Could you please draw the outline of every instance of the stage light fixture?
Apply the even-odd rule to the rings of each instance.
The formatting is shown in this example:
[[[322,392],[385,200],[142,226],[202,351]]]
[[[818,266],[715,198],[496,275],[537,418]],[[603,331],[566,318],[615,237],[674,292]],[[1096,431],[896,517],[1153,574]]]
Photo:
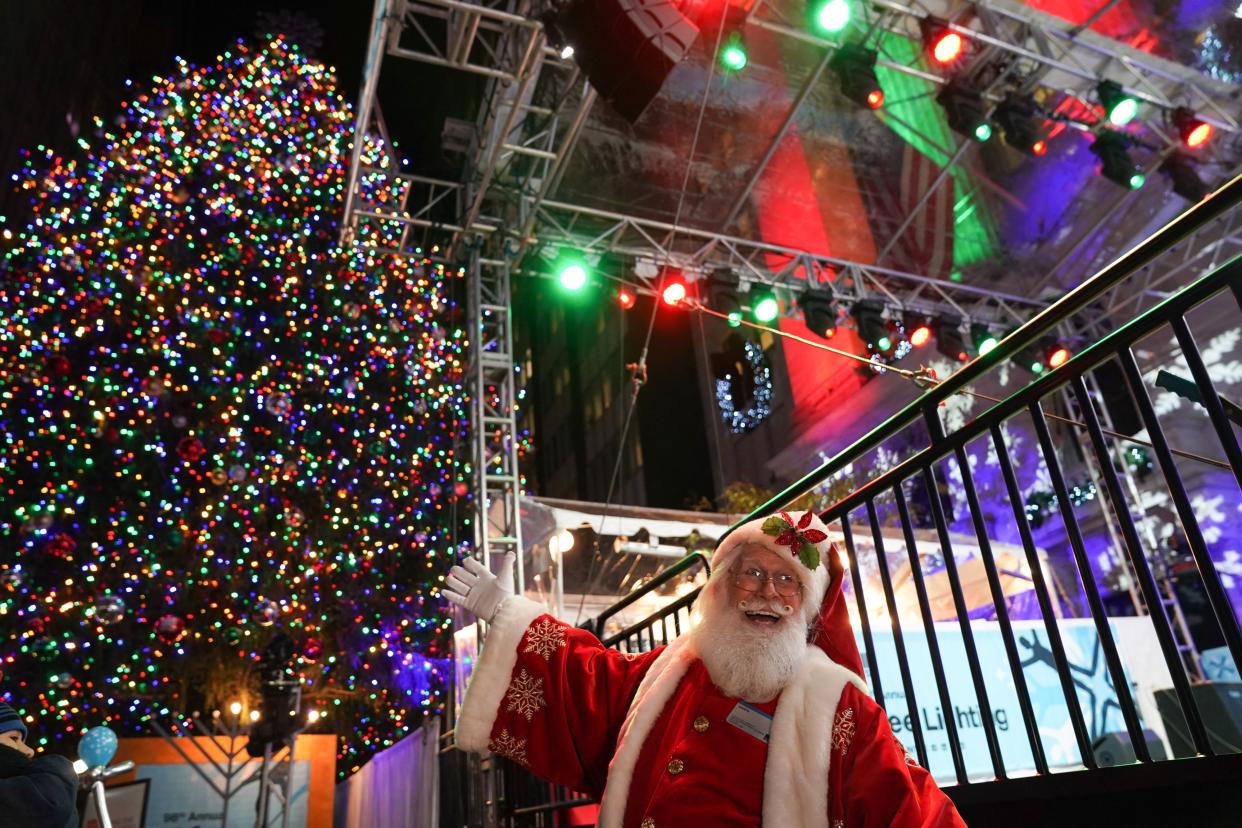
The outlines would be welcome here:
[[[741,30],[735,30],[727,37],[722,45],[719,55],[720,64],[728,71],[740,71],[745,68],[748,62],[748,56]]]
[[[1202,200],[1211,192],[1211,187],[1202,180],[1196,169],[1196,165],[1193,159],[1182,153],[1175,152],[1166,159],[1161,165],[1160,170],[1171,178],[1173,191],[1178,195],[1192,202],[1196,203]]]
[[[1127,149],[1128,141],[1121,133],[1106,131],[1099,134],[1090,147],[1091,152],[1098,156],[1101,162],[1100,173],[1106,178],[1113,182],[1131,189],[1139,189],[1145,182],[1145,176],[1130,157]]]
[[[661,297],[665,304],[672,306],[676,306],[684,302],[688,295],[688,289],[684,277],[679,273],[670,272],[665,277],[661,291]]]
[[[835,335],[837,320],[837,305],[830,285],[824,284],[817,288],[808,288],[799,297],[798,304],[803,313],[805,323],[810,330],[822,338],[829,339]]]
[[[576,292],[585,286],[588,276],[586,268],[582,262],[573,258],[566,258],[560,266],[558,276],[559,283],[565,290]]]
[[[631,287],[627,285],[622,285],[617,292],[617,299],[618,303],[622,309],[627,310],[633,308],[636,302],[636,291]]]
[[[573,58],[597,92],[627,121],[635,122],[660,89],[673,68],[685,58],[700,33],[698,26],[673,3],[666,0],[568,0],[555,11],[553,20],[564,41],[574,47]]]
[[[871,351],[882,352],[890,350],[893,344],[890,335],[890,331],[883,315],[885,306],[881,300],[873,299],[863,299],[855,302],[852,312],[859,336]]]
[[[1172,118],[1173,125],[1177,130],[1185,147],[1189,149],[1197,149],[1205,145],[1210,139],[1213,133],[1213,127],[1208,123],[1200,119],[1189,109],[1185,107],[1178,107],[1173,111]]]
[[[1115,126],[1123,126],[1131,122],[1138,113],[1138,100],[1132,96],[1128,95],[1118,83],[1108,80],[1103,80],[1097,85],[1097,94],[1105,110],[1108,121]]]
[[[717,269],[708,277],[706,290],[708,305],[711,309],[726,316],[729,327],[738,327],[741,323],[743,316],[743,307],[738,293],[739,281],[737,274],[729,268],[722,267]]]
[[[950,359],[962,362],[969,360],[967,344],[962,332],[960,319],[952,316],[943,316],[936,319],[933,324],[934,332],[937,340],[939,352]]]
[[[1030,345],[1020,350],[1010,359],[1015,365],[1036,375],[1042,375],[1047,369],[1045,359],[1040,348],[1036,345]]]
[[[1044,348],[1044,356],[1047,366],[1051,369],[1056,369],[1065,363],[1070,358],[1071,353],[1068,347],[1062,343],[1054,340],[1047,343]]]
[[[830,60],[829,65],[838,79],[842,93],[848,98],[858,104],[876,110],[883,104],[884,96],[876,75],[875,68],[877,53],[858,44],[846,43],[837,48]]]
[[[929,55],[934,62],[942,66],[946,66],[953,63],[959,59],[965,51],[966,43],[965,38],[959,33],[950,29],[946,21],[931,16],[920,19],[920,27],[924,44]]]
[[[993,120],[997,125],[1006,144],[1026,154],[1038,156],[1045,155],[1047,148],[1047,139],[1038,108],[1032,96],[1010,92],[996,107],[993,114]]]
[[[913,315],[907,314],[904,320],[904,326],[907,338],[911,346],[918,348],[924,347],[932,338],[932,327],[926,318],[919,315]]]
[[[975,345],[976,351],[980,356],[984,356],[993,350],[1000,341],[998,336],[992,332],[988,326],[980,323],[972,325],[972,339]]]
[[[987,120],[987,105],[980,93],[955,81],[951,81],[945,85],[937,96],[938,103],[944,108],[947,121],[951,129],[965,136],[981,142],[988,141],[993,130]]]
[[[814,0],[811,4],[812,18],[816,27],[822,32],[831,34],[842,31],[849,23],[851,16],[851,8],[848,0]]]
[[[780,311],[780,306],[775,294],[772,290],[765,288],[752,288],[750,299],[751,311],[756,320],[762,323],[767,323],[776,319]]]

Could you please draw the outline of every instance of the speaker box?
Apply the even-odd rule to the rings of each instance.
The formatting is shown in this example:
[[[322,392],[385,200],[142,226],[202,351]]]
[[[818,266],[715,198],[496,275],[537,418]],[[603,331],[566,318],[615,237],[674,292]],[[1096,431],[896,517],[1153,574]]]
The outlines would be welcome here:
[[[1109,767],[1117,765],[1132,764],[1138,760],[1128,731],[1106,733],[1091,744],[1097,764],[1101,767]],[[1163,760],[1167,758],[1163,744],[1156,734],[1152,731],[1144,729],[1143,734],[1152,760]]]
[[[670,72],[685,57],[698,35],[699,28],[669,0],[573,0],[558,14],[556,22],[567,42],[574,47],[574,58],[598,93],[612,104],[615,110],[629,121],[634,122],[658,92]]]
[[[1211,747],[1217,754],[1242,753],[1242,682],[1205,682],[1191,686],[1192,697],[1203,721]],[[1175,757],[1195,756],[1195,752],[1188,728],[1175,692],[1171,687],[1155,691],[1154,695]]]

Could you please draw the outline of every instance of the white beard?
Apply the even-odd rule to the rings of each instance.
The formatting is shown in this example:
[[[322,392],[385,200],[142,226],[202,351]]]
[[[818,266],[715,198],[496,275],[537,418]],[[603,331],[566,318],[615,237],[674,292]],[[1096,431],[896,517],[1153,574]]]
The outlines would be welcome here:
[[[776,696],[792,679],[806,658],[807,624],[801,613],[788,613],[773,630],[758,626],[748,620],[740,607],[729,605],[723,582],[717,581],[704,588],[695,604],[694,616],[696,624],[689,634],[694,651],[703,662],[713,682],[726,695],[754,702],[768,701]],[[768,603],[756,596],[745,602],[752,607]]]

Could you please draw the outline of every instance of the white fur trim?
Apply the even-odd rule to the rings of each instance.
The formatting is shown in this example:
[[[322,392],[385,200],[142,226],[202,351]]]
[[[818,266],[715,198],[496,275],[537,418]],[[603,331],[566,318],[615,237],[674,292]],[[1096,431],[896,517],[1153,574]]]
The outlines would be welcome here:
[[[680,636],[656,658],[640,684],[619,732],[617,747],[610,764],[599,813],[598,828],[622,828],[634,771],[644,742],[695,658],[688,644],[688,636]]]
[[[829,576],[826,564],[830,541],[826,539],[815,545],[820,553],[820,564],[813,570],[808,569],[796,555],[792,555],[788,547],[776,545],[774,537],[763,532],[762,527],[767,518],[757,518],[741,525],[731,532],[720,544],[712,555],[710,566],[713,578],[723,576],[745,546],[758,545],[791,560],[803,581],[805,589],[801,612],[809,625],[817,618],[828,586]],[[807,528],[814,528],[827,533],[825,525],[815,516]],[[796,521],[800,516],[790,515]]]
[[[833,662],[817,646],[809,645],[807,658],[796,677],[780,696],[773,720],[765,769],[762,820],[763,825],[798,826],[805,828],[828,828],[828,773],[830,764],[833,724],[841,696],[847,684],[852,684],[865,691],[865,687],[859,678],[847,669]]]
[[[492,729],[518,657],[517,649],[525,632],[534,620],[548,611],[543,606],[524,597],[514,595],[504,600],[492,621],[478,661],[473,671],[455,729],[454,740],[458,748],[479,753],[487,753]]]

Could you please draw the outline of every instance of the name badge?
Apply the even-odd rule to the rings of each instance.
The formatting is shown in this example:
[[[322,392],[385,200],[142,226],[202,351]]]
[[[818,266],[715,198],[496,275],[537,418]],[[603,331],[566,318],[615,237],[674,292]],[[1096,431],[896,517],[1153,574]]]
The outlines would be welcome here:
[[[750,735],[764,742],[768,742],[773,716],[741,700],[728,716],[726,721]]]

